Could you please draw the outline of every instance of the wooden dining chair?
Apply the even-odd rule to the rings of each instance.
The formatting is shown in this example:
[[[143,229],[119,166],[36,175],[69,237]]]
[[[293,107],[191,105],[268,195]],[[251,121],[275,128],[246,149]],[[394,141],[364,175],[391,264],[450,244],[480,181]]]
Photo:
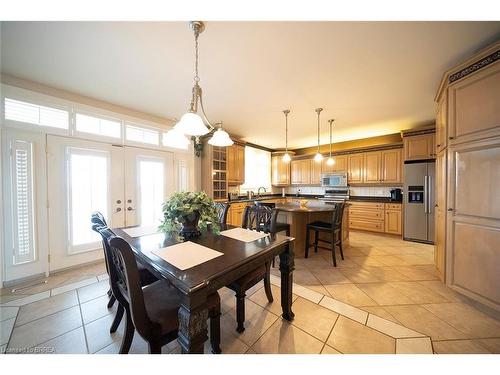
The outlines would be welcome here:
[[[181,297],[181,292],[165,280],[160,280],[142,288],[134,254],[129,244],[123,238],[112,236],[109,242],[110,256],[113,260],[110,270],[114,284],[119,291],[120,297],[126,301],[126,327],[122,346],[128,353],[135,329],[148,344],[150,354],[160,354],[163,346],[177,338],[179,325],[178,311],[180,307]],[[207,301],[210,324],[210,340],[213,353],[220,353],[220,298],[217,292],[208,296]]]
[[[235,292],[236,300],[237,331],[241,333],[245,330],[244,324],[245,320],[245,301],[246,291],[264,279],[264,286],[266,295],[270,304],[273,302],[270,279],[270,272],[271,258],[269,262],[250,272],[226,286]],[[264,206],[247,206],[244,211],[242,227],[248,229],[252,229],[272,234],[276,234],[276,224],[278,209]]]
[[[147,285],[158,280],[151,272],[142,266],[143,265],[138,264],[139,272],[141,276],[141,281],[143,286]],[[94,211],[91,216],[91,223],[97,225],[97,227],[108,227],[107,223],[102,213],[98,211]],[[111,285],[107,293],[109,298],[107,307],[111,308],[114,304],[116,297],[113,295]],[[106,253],[105,248],[106,244],[104,238],[102,238],[103,244],[103,249],[106,268],[107,273],[109,277],[109,264]],[[97,231],[93,226],[93,230],[100,234],[98,230]],[[120,320],[118,320],[118,324],[120,323],[121,317],[120,315]],[[114,325],[111,326],[114,327]]]
[[[310,233],[311,229],[315,233],[314,240],[314,249],[317,254],[318,247],[326,248],[332,252],[332,259],[334,267],[337,267],[335,249],[338,245],[342,261],[344,258],[342,244],[342,221],[345,203],[338,202],[334,203],[335,207],[332,216],[332,222],[330,223],[321,221],[317,221],[307,224],[306,229],[305,254],[305,258],[308,258],[310,246],[312,246],[309,241],[310,237]],[[330,233],[330,240],[324,240],[319,238],[319,232],[326,232]],[[319,246],[319,242],[328,243],[330,247]]]
[[[225,203],[215,202],[214,205],[216,209],[219,219],[219,224],[224,227],[227,223],[227,218],[230,205],[229,203]]]

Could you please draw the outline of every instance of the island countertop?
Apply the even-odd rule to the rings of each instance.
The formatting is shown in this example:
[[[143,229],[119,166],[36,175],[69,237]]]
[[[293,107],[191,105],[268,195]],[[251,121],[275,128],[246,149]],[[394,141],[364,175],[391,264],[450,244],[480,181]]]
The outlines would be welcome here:
[[[317,205],[312,205],[302,206],[295,204],[276,204],[276,208],[280,210],[280,211],[291,212],[302,213],[300,212],[307,213],[326,212],[330,212],[334,211],[334,205],[327,204]]]

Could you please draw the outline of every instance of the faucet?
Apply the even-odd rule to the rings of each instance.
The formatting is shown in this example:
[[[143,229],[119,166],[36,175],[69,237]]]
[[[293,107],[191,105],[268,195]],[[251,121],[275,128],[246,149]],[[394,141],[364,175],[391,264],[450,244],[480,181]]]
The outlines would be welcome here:
[[[257,194],[260,199],[261,194],[260,196],[260,190],[263,189],[264,191],[265,192],[266,192],[266,188],[264,187],[259,187],[258,190]]]

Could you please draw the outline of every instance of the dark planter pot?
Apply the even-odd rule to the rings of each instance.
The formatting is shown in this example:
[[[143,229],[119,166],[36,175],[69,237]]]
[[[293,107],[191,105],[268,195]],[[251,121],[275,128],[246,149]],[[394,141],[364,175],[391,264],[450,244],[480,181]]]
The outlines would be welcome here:
[[[196,212],[191,215],[185,217],[186,222],[184,223],[182,228],[180,234],[185,239],[196,237],[201,235],[201,233],[199,229],[198,224],[200,216],[199,212]]]

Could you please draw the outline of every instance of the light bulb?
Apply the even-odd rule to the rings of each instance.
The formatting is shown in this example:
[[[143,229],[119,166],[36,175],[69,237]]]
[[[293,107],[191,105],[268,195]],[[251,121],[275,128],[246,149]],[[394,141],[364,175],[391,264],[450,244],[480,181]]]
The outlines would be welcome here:
[[[324,159],[323,158],[322,154],[318,152],[315,156],[314,159],[316,162],[320,162]]]
[[[181,118],[179,122],[175,125],[175,129],[180,131],[185,134],[193,136],[201,136],[207,134],[210,130],[204,125],[203,121],[199,115],[195,113],[191,112],[186,112]]]
[[[229,135],[227,132],[220,128],[218,128],[214,133],[212,137],[209,139],[208,143],[214,146],[223,147],[231,146],[234,142],[230,139]]]
[[[291,161],[291,157],[289,153],[287,151],[283,156],[282,161],[283,159],[283,162],[287,163]]]
[[[335,160],[331,157],[329,157],[327,161],[327,165],[332,166],[335,164]]]

